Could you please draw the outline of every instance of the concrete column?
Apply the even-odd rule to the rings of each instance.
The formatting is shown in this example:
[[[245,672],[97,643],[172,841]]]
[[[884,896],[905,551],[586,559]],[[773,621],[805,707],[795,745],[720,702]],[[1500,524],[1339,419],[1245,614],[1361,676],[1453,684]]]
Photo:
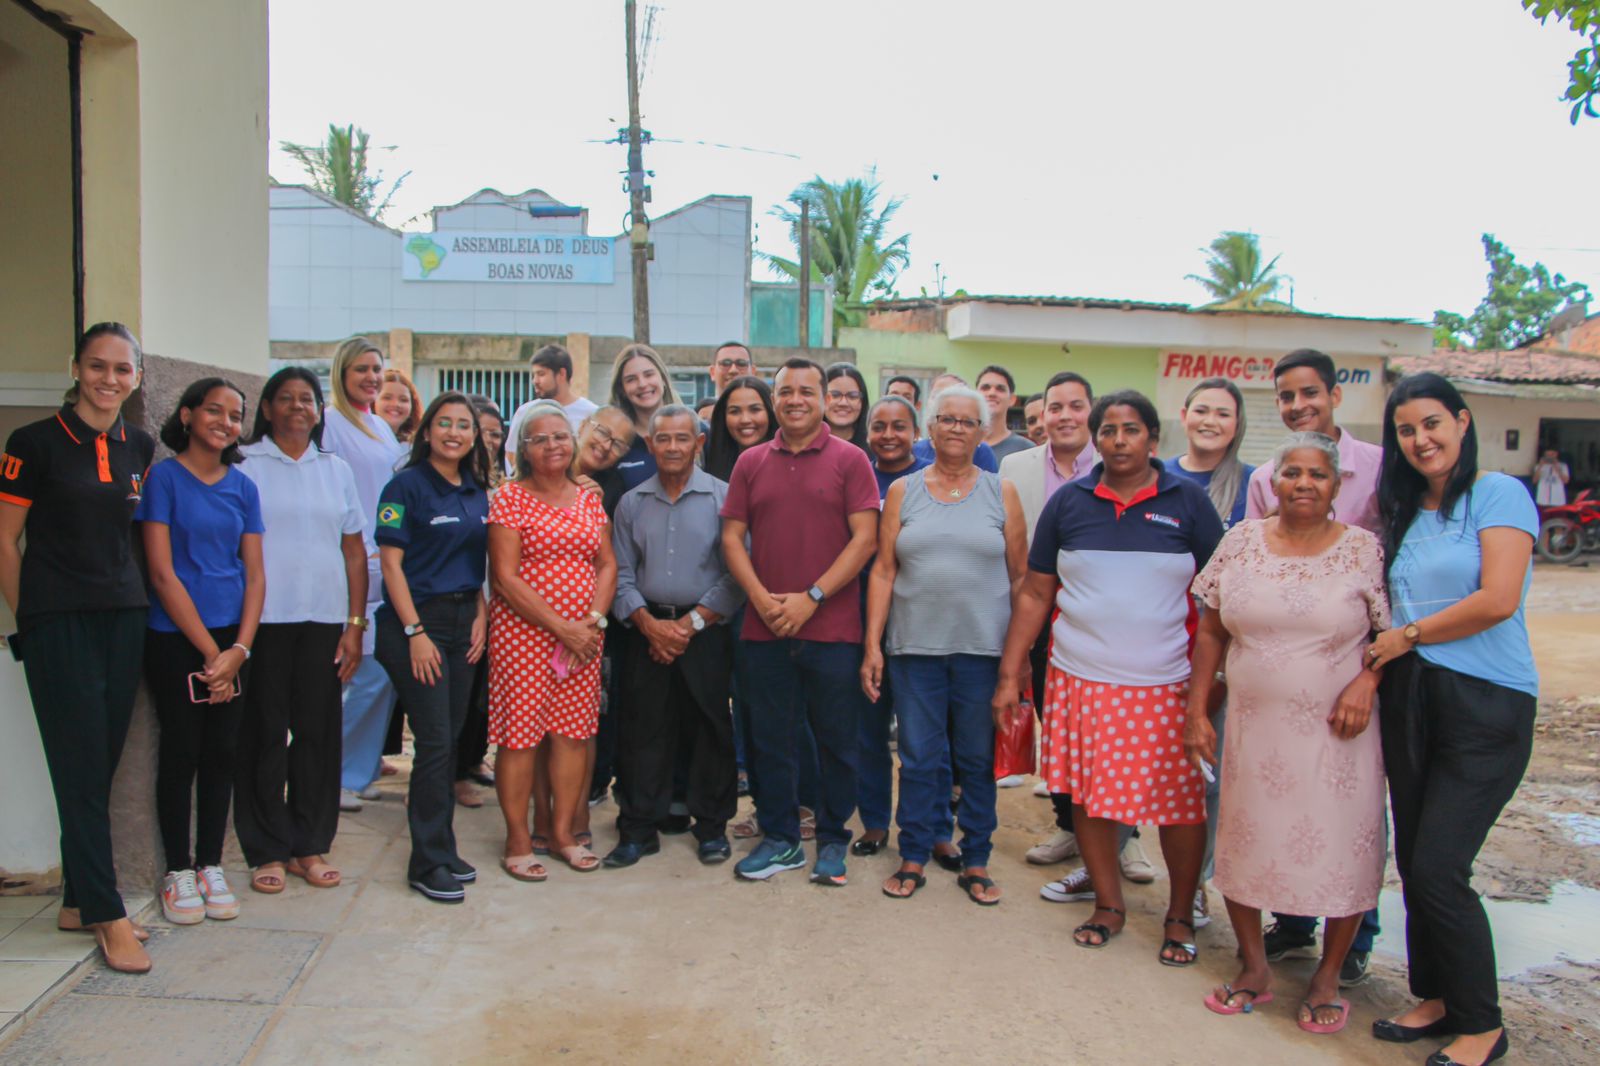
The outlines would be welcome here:
[[[565,344],[573,362],[573,372],[571,387],[577,395],[589,396],[591,349],[591,335],[587,333],[570,333],[566,336]]]
[[[414,381],[413,360],[414,336],[411,329],[398,328],[389,330],[388,349],[388,358],[390,367],[401,371]]]

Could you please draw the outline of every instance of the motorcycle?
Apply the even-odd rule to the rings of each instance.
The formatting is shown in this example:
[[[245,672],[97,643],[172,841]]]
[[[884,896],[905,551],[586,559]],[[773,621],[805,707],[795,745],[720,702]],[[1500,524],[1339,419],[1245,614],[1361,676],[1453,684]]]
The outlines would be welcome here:
[[[1536,547],[1542,557],[1555,563],[1570,563],[1586,552],[1600,552],[1600,500],[1593,499],[1591,490],[1583,489],[1568,504],[1540,508],[1541,521]]]

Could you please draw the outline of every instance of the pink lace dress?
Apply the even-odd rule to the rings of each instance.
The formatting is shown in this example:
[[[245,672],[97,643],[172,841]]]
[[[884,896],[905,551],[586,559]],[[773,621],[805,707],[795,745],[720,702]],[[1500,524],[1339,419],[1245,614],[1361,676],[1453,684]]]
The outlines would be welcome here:
[[[1382,882],[1386,851],[1384,778],[1377,713],[1362,734],[1347,741],[1334,736],[1328,721],[1340,692],[1359,673],[1370,630],[1389,627],[1380,545],[1371,533],[1351,525],[1330,549],[1311,557],[1279,556],[1268,549],[1264,529],[1268,519],[1234,525],[1191,588],[1208,609],[1217,609],[1231,637],[1226,658],[1228,701],[1215,858],[1217,888],[1232,901],[1282,913],[1339,917],[1375,907]]]

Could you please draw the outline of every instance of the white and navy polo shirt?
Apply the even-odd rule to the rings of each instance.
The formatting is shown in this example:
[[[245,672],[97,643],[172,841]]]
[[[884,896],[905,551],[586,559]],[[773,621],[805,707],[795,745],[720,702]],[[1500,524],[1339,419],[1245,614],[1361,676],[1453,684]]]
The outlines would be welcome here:
[[[1189,640],[1195,618],[1189,585],[1211,556],[1223,534],[1222,523],[1208,496],[1195,482],[1166,470],[1159,460],[1151,459],[1158,480],[1125,504],[1100,484],[1103,464],[1057,491],[1042,510],[1029,554],[1030,571],[1057,574],[1060,584],[1056,599],[1059,612],[1052,629],[1051,664],[1080,679],[1123,685],[1173,684],[1189,678]]]

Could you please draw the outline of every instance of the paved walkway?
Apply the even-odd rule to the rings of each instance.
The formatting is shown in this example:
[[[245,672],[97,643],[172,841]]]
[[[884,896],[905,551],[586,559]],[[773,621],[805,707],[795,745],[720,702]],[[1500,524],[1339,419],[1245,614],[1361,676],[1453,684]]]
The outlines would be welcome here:
[[[229,864],[245,904],[238,920],[179,929],[152,920],[153,974],[119,976],[90,961],[39,1007],[0,1034],[0,1063],[171,1063],[495,1062],[499,1061],[779,1063],[983,1060],[1065,1063],[1411,1063],[1427,1053],[1376,1044],[1366,1032],[1378,1006],[1358,991],[1352,1025],[1339,1037],[1310,1037],[1294,1027],[1291,980],[1304,980],[1309,962],[1284,966],[1278,1001],[1253,1017],[1217,1018],[1200,1006],[1207,988],[1231,975],[1232,941],[1222,921],[1202,933],[1198,973],[1160,967],[1156,960],[1164,883],[1130,890],[1131,927],[1102,952],[1075,949],[1068,934],[1089,907],[1047,904],[1035,894],[1046,873],[1023,865],[1021,855],[1044,828],[1048,805],[1018,789],[1002,793],[1002,828],[992,870],[1009,895],[997,909],[970,905],[941,870],[912,901],[888,901],[877,886],[895,866],[892,854],[852,862],[848,887],[810,886],[800,870],[762,884],[737,883],[729,866],[706,870],[694,860],[691,837],[665,838],[663,851],[630,870],[577,874],[557,864],[545,884],[514,883],[496,868],[501,832],[498,809],[457,810],[463,854],[482,874],[463,906],[430,904],[405,887],[406,823],[396,780],[386,801],[343,819],[334,857],[346,873],[343,887],[322,891],[296,881],[278,898],[251,894],[236,858]],[[594,810],[600,849],[614,841],[610,802]],[[54,921],[52,904],[30,922]]]

